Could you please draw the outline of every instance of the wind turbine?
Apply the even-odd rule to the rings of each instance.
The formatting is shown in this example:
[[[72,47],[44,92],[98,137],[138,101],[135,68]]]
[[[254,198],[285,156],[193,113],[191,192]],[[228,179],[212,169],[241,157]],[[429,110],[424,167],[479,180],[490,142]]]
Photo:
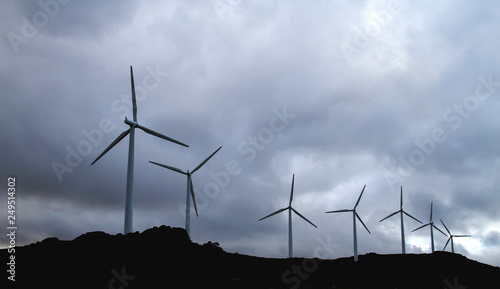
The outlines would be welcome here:
[[[289,258],[293,258],[293,250],[292,231],[292,211],[309,223],[313,226],[317,228],[317,226],[310,221],[292,207],[293,194],[294,186],[294,174],[293,174],[289,206],[278,210],[258,220],[260,221],[286,210],[288,210],[289,216]]]
[[[399,213],[400,213],[401,223],[401,234],[402,250],[402,254],[406,254],[405,243],[404,225],[403,216],[405,214],[409,217],[422,224],[422,222],[409,214],[403,210],[403,192],[402,187],[401,185],[400,204],[400,210],[397,211],[380,220],[379,222],[381,222]]]
[[[192,174],[196,172],[199,169],[214,155],[223,147],[221,146],[213,153],[195,168],[191,171],[188,170],[185,172],[180,169],[166,165],[150,161],[149,162],[154,164],[177,172],[183,174],[187,176],[186,204],[186,210],[185,227],[186,231],[190,236],[190,199],[192,198],[196,214],[198,216],[197,208],[192,181]]]
[[[446,226],[442,220],[440,219],[441,222],[450,236],[447,241],[443,249],[443,251],[444,251],[451,239],[451,248],[453,254],[454,252],[454,247],[453,238],[456,237],[471,237],[471,235],[452,235],[451,233]]]
[[[171,138],[147,128],[138,124],[137,119],[137,110],[135,89],[132,65],[130,67],[132,96],[133,114],[133,121],[129,120],[126,116],[124,122],[131,127],[130,128],[121,133],[92,163],[92,165],[130,133],[129,145],[127,175],[126,196],[124,231],[124,235],[132,231],[133,215],[133,186],[134,164],[134,152],[135,132],[135,128],[139,128],[149,134],[183,146],[188,147],[188,145]]]
[[[327,213],[331,213],[348,212],[352,212],[353,214],[353,233],[354,253],[354,261],[357,262],[358,260],[357,238],[356,221],[356,217],[361,222],[367,231],[371,234],[371,233],[367,227],[357,213],[356,210],[364,191],[366,186],[366,184],[365,184],[357,201],[353,209],[349,210],[349,209],[330,211],[324,212]]]
[[[435,226],[432,220],[432,209],[433,205],[431,201],[431,204],[430,219],[429,223],[423,225],[411,231],[413,232],[418,230],[427,226],[430,226],[431,240],[431,244],[432,252],[434,252],[435,251],[434,246],[434,241],[433,228],[437,229],[440,232],[444,235],[447,236],[445,233]]]

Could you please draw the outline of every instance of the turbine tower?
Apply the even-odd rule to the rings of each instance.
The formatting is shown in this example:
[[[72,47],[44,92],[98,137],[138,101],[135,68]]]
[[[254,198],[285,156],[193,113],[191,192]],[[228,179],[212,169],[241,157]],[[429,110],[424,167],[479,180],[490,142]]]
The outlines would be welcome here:
[[[133,216],[133,192],[134,158],[135,128],[139,128],[149,134],[183,146],[188,147],[188,145],[171,138],[147,128],[138,124],[137,119],[137,110],[135,89],[132,65],[130,67],[132,96],[133,114],[133,122],[125,117],[124,123],[130,126],[130,128],[121,133],[92,163],[92,165],[130,133],[129,145],[127,175],[126,196],[124,230],[124,234],[132,232]]]
[[[443,225],[450,236],[447,241],[443,249],[443,251],[445,250],[447,246],[451,239],[451,248],[453,254],[454,252],[454,247],[453,238],[456,237],[471,237],[471,235],[452,235],[450,231],[448,229],[445,224],[442,220],[440,220]]]
[[[402,250],[402,254],[406,254],[405,243],[404,225],[403,216],[405,214],[409,217],[422,224],[424,224],[422,222],[409,214],[403,210],[403,192],[402,187],[401,185],[400,202],[400,210],[397,211],[380,220],[379,222],[381,222],[399,213],[400,213],[401,225],[401,234]]]
[[[333,213],[348,212],[352,212],[353,214],[353,233],[354,253],[354,261],[357,262],[358,260],[357,238],[356,222],[356,218],[361,222],[370,235],[371,233],[367,227],[359,216],[356,211],[356,209],[360,201],[366,186],[366,184],[365,184],[357,201],[353,209],[346,209],[342,210],[328,211],[324,213]]]
[[[430,219],[429,223],[423,225],[411,231],[413,232],[418,230],[427,226],[430,226],[431,240],[431,248],[433,253],[435,250],[434,245],[434,241],[433,228],[437,229],[440,232],[444,235],[447,236],[445,233],[435,226],[432,220],[432,208],[433,206],[431,201],[431,204]]]
[[[293,174],[289,206],[278,210],[258,220],[260,221],[286,210],[288,210],[289,222],[289,258],[293,258],[293,250],[292,231],[292,211],[313,226],[317,228],[317,226],[310,221],[292,207],[293,194],[294,186],[294,174]]]
[[[197,208],[192,181],[192,175],[199,169],[223,147],[221,146],[207,158],[201,163],[191,171],[188,170],[185,172],[180,169],[159,163],[151,161],[148,162],[171,170],[185,175],[187,176],[186,204],[186,208],[185,227],[187,234],[190,235],[190,199],[192,199],[195,208],[196,216],[198,216]]]

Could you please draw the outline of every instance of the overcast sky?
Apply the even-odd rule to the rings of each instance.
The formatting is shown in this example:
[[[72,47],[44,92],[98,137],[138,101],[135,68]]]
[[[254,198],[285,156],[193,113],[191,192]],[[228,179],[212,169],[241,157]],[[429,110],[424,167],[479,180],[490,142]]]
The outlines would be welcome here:
[[[133,66],[137,93],[138,123],[190,145],[189,149],[135,130],[134,231],[162,225],[184,227],[186,176],[149,164],[151,160],[190,171],[221,145],[222,149],[192,177],[200,216],[191,218],[191,239],[197,243],[219,242],[226,251],[266,257],[288,257],[288,217],[285,212],[259,222],[259,218],[288,205],[292,175],[296,174],[293,207],[318,226],[317,230],[294,214],[293,218],[295,256],[330,258],[352,256],[352,217],[348,214],[325,214],[325,210],[352,209],[364,184],[366,189],[357,211],[373,234],[369,235],[358,223],[359,253],[401,253],[399,217],[378,221],[399,208],[399,189],[404,186],[404,210],[424,222],[429,222],[430,207],[433,202],[435,224],[444,231],[441,218],[453,234],[473,234],[472,238],[455,238],[455,251],[472,259],[500,267],[500,65],[500,5],[495,1],[327,1],[262,1],[238,0],[202,1],[17,1],[7,0],[0,3],[0,30],[1,136],[2,218],[7,225],[7,176],[17,177],[17,241],[20,246],[52,237],[69,240],[89,231],[123,232],[128,143],[128,136],[91,167],[91,163],[127,126],[122,120],[132,117],[129,66]],[[429,228],[410,233],[420,224],[406,217],[407,253],[431,252]],[[436,249],[442,250],[447,238],[435,231]],[[0,247],[8,246],[5,236],[0,239]]]

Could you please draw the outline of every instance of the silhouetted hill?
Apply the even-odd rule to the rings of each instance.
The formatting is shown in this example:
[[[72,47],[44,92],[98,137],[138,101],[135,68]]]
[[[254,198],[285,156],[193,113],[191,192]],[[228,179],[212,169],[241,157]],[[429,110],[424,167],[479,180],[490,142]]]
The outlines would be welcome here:
[[[352,257],[329,260],[295,258],[291,259],[279,259],[261,258],[224,252],[216,243],[209,242],[203,245],[192,243],[184,229],[160,226],[138,233],[111,235],[101,232],[86,233],[71,241],[61,241],[56,238],[49,238],[31,245],[16,248],[16,282],[7,280],[9,273],[4,270],[4,276],[0,288],[208,288],[299,288],[351,288],[470,288],[497,288],[500,274],[500,268],[491,266],[470,260],[461,255],[444,252],[436,252],[432,254],[382,255],[374,254],[360,255],[358,263],[354,263]],[[0,251],[0,259],[8,261],[8,253],[6,249]]]

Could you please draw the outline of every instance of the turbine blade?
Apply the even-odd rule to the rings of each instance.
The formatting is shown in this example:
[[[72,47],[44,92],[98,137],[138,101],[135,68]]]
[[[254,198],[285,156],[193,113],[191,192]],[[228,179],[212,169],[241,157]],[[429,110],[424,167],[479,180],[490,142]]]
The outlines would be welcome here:
[[[422,224],[423,224],[421,221],[409,214],[404,211],[402,211],[404,214],[418,222]]]
[[[391,217],[396,214],[401,212],[402,211],[397,211],[380,220],[379,222],[383,222],[382,221]]]
[[[444,247],[443,248],[443,252],[445,250],[452,237],[450,236],[447,241]]]
[[[358,199],[354,208],[355,210],[358,205],[365,189],[366,185],[367,184],[365,184]]]
[[[294,173],[292,179],[291,193],[290,197],[289,206],[291,206],[293,197],[294,183]]]
[[[220,147],[207,158],[194,169],[193,170],[191,173],[192,174],[200,168],[213,156],[222,148],[222,146]]]
[[[190,189],[193,202],[197,218],[198,216],[197,206],[195,198],[193,185],[192,183],[192,179],[190,175],[188,175],[190,185]]]
[[[443,221],[440,219],[441,222],[450,236],[453,235],[451,233]]]
[[[152,135],[166,140],[183,146],[188,147],[190,146],[171,138],[164,135],[156,132],[143,126],[139,125],[136,126],[141,129],[147,133]]]
[[[181,173],[181,174],[188,175],[187,173],[177,168],[166,165],[159,163],[151,161],[149,161],[150,163],[166,168],[171,170],[174,171]]]
[[[432,213],[433,209],[432,211],[433,205],[432,201],[431,203],[431,207],[430,216],[430,222],[432,222]]]
[[[403,205],[403,190],[401,185],[400,201],[400,208],[402,211]]]
[[[130,133],[130,129],[132,128],[129,128],[129,129],[121,133],[106,149],[90,164],[92,165],[96,162],[105,154],[111,149],[126,136]]]
[[[354,212],[354,213],[358,219],[363,225],[367,231],[371,234],[371,233],[365,224],[356,212]]]
[[[443,235],[448,236],[447,234],[442,231],[437,227],[433,224],[432,225],[433,227],[443,234]]]
[[[288,209],[289,209],[288,206],[287,208],[283,208],[272,213],[258,220],[260,221],[272,216]]]
[[[453,235],[453,237],[471,237],[471,235]]]
[[[130,66],[131,82],[132,97],[133,111],[133,119],[136,123],[137,121],[137,107],[136,100],[135,87],[134,83],[133,70],[132,66]]]
[[[290,207],[295,213],[309,223],[313,226],[317,228],[317,226],[310,221],[305,217],[297,211],[294,208]]]
[[[345,209],[341,210],[337,210],[324,212],[327,213],[332,213],[347,212],[352,212],[353,210],[348,209]]]
[[[426,223],[428,224],[425,224],[411,231],[412,232],[416,231],[429,225],[430,225],[430,223]]]

